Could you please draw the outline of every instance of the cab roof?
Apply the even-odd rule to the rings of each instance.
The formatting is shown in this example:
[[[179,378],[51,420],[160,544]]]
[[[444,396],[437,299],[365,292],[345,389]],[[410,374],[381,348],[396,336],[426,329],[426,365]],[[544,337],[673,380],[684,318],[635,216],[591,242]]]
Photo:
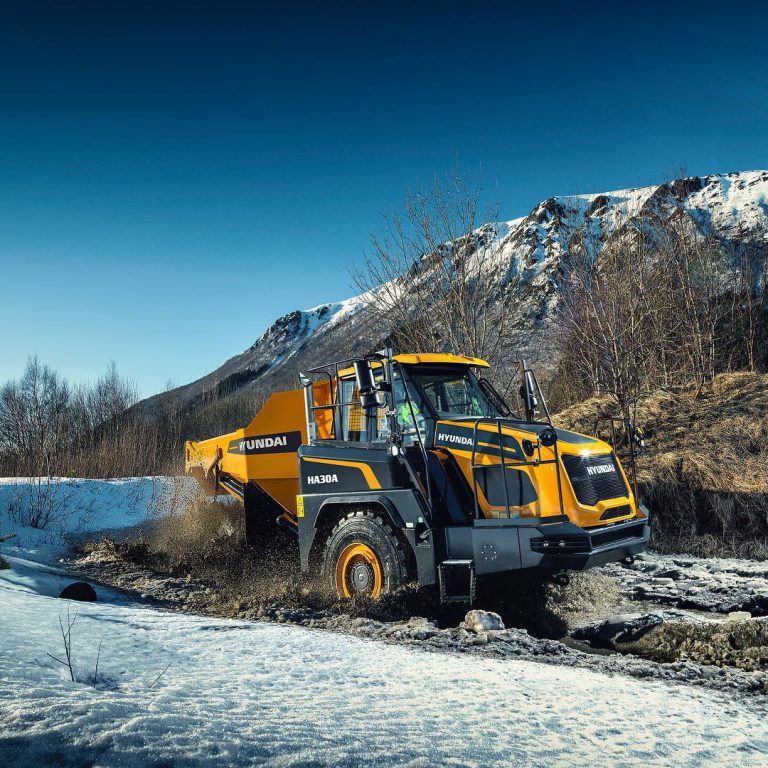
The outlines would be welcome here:
[[[482,359],[461,355],[438,353],[409,353],[392,356],[394,360],[402,364],[412,365],[419,364],[456,364],[486,368],[490,367],[489,363]]]
[[[482,359],[461,355],[438,353],[407,353],[393,356],[393,360],[405,365],[432,364],[456,364],[469,366],[489,368],[490,364]],[[354,369],[351,366],[338,371],[339,377],[345,378],[353,373]],[[374,360],[371,367],[376,368],[382,366],[380,361]]]

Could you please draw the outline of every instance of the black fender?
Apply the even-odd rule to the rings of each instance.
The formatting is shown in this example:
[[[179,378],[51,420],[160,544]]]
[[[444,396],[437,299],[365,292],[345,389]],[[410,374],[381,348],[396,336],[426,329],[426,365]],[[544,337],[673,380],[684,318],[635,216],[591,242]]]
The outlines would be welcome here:
[[[397,509],[390,499],[385,494],[345,494],[344,496],[330,497],[324,500],[321,504],[314,522],[314,527],[317,529],[318,525],[329,512],[331,508],[335,508],[341,506],[355,506],[378,505],[382,507],[389,517],[392,524],[396,529],[401,529],[405,527],[405,524]]]

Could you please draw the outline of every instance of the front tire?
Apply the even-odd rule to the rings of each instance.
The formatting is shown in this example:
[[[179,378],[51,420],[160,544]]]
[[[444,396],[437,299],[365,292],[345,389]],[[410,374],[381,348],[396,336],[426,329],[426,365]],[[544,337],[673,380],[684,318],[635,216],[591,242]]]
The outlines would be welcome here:
[[[407,582],[407,572],[405,556],[393,528],[378,514],[368,510],[357,510],[342,518],[332,531],[326,543],[323,564],[323,582],[341,598],[365,597],[375,599],[393,592]]]

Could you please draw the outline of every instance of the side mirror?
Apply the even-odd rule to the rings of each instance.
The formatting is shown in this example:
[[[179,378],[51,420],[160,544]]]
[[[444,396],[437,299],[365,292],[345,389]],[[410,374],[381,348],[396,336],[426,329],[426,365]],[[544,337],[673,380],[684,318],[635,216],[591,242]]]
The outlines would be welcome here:
[[[538,414],[539,410],[539,405],[538,400],[535,394],[536,389],[533,374],[527,367],[524,359],[521,363],[522,369],[522,385],[520,388],[520,396],[523,402],[526,413],[526,420],[534,420]]]
[[[359,394],[361,406],[365,411],[378,408],[382,405],[378,387],[374,379],[373,372],[370,360],[365,359],[355,361],[353,364],[355,374],[356,384]]]

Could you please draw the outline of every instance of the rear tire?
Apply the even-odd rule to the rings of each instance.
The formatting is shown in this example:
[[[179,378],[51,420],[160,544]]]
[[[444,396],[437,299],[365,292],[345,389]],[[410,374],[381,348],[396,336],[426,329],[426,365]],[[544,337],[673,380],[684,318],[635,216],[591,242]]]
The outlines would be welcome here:
[[[365,597],[375,599],[395,591],[408,581],[405,555],[393,529],[380,514],[367,510],[358,510],[348,514],[333,528],[326,542],[322,568],[323,583],[341,598]]]

